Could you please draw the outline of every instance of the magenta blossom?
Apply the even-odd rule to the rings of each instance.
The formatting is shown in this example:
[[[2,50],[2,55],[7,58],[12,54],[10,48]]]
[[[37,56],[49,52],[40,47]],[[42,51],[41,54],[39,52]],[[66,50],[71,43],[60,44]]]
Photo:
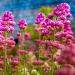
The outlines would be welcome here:
[[[20,19],[22,20],[19,20],[18,27],[19,25],[20,30],[22,30],[26,28],[27,27],[27,23],[24,19]]]
[[[39,13],[36,18],[35,24],[39,24],[43,21],[45,17],[44,14],[40,13]]]

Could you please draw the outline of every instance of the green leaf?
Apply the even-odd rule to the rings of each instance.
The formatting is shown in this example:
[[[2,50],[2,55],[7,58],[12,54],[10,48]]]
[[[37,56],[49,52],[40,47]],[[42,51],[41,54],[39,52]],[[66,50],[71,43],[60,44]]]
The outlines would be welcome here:
[[[44,61],[48,60],[48,58],[44,56],[40,56],[40,59]]]

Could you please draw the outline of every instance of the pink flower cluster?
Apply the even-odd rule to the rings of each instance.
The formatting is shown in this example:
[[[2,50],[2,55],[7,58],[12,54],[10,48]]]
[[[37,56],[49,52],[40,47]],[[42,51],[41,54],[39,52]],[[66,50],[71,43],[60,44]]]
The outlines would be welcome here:
[[[14,38],[13,37],[9,37],[8,39],[8,34],[11,33],[15,32],[14,31],[14,27],[13,27],[15,24],[14,20],[14,16],[13,16],[12,12],[8,11],[6,11],[3,15],[0,20],[0,37],[1,35],[0,39],[1,43],[2,43],[4,44],[0,45],[3,49],[3,46],[6,46],[5,42],[6,44],[7,42],[8,48],[13,48],[15,45]]]
[[[41,32],[41,35],[45,36],[51,36],[51,34],[54,34],[53,39],[52,41],[52,39],[48,40],[48,41],[44,39],[46,42],[45,44],[48,46],[47,49],[46,54],[47,52],[47,55],[50,60],[52,59],[51,56],[52,58],[53,56],[53,60],[51,60],[58,63],[60,67],[59,68],[57,67],[56,71],[56,75],[75,75],[75,66],[74,68],[75,60],[75,39],[72,34],[73,34],[73,33],[70,26],[71,22],[70,24],[70,21],[67,19],[73,16],[72,15],[70,12],[70,6],[66,3],[62,3],[58,5],[57,6],[54,10],[53,13],[48,15],[48,18],[47,18],[41,13],[38,14],[36,18],[36,24],[39,24],[40,25],[39,28],[35,28],[36,33],[37,32]],[[40,41],[37,40],[36,42],[39,44],[43,41],[42,40]],[[55,49],[56,50],[55,53],[52,54],[53,51],[51,51]],[[47,38],[49,37],[45,37]],[[42,47],[42,44],[41,45]],[[56,54],[57,53],[59,54]]]
[[[33,65],[43,65],[45,63],[41,60],[35,60],[33,63]]]
[[[20,59],[17,57],[11,57],[10,60],[11,69],[13,73],[17,71],[18,66],[20,62]]]
[[[65,67],[59,68],[58,69],[56,72],[57,74],[55,75],[75,75],[75,69],[72,65],[67,64],[65,65],[63,66]]]
[[[72,14],[70,12],[70,6],[66,3],[62,3],[58,5],[57,6],[54,10],[54,14],[59,17],[60,20],[65,20],[67,18],[64,16],[71,17],[72,17]]]
[[[71,15],[70,10],[70,6],[66,3],[62,3],[58,5],[57,6],[53,11],[53,13],[49,14],[48,17],[45,17],[45,15],[41,13],[40,13],[37,15],[35,23],[39,25],[36,25],[35,27],[33,33],[32,33],[27,30],[27,33],[26,31],[27,23],[24,19],[20,19],[18,23],[18,24],[20,31],[21,32],[16,32],[17,34],[18,40],[18,44],[16,44],[13,37],[8,34],[10,34],[14,32],[14,27],[15,23],[14,21],[14,17],[12,13],[7,11],[3,15],[0,19],[0,72],[2,72],[4,70],[5,73],[3,74],[5,75],[5,74],[9,67],[11,68],[11,72],[16,75],[20,73],[24,75],[27,73],[35,75],[34,74],[34,72],[39,72],[36,74],[47,75],[75,75],[75,38],[73,37],[73,33],[70,26],[70,21],[67,19],[73,16]],[[36,33],[37,31],[37,34],[34,33]],[[27,72],[26,71],[27,69]]]
[[[58,5],[57,6],[54,10],[52,14],[49,14],[48,18],[44,18],[46,17],[41,13],[38,14],[36,18],[36,22],[34,23],[42,25],[41,26],[41,28],[34,29],[37,31],[41,31],[41,35],[48,35],[52,34],[52,33],[55,29],[58,30],[62,27],[63,28],[62,32],[58,32],[57,35],[62,35],[62,33],[67,34],[73,34],[73,33],[70,27],[70,21],[66,19],[68,18],[66,17],[71,17],[72,16],[70,12],[70,6],[66,3],[62,3]],[[55,18],[55,20],[52,19]]]
[[[7,11],[3,13],[3,16],[0,18],[0,49],[2,53],[0,54],[0,57],[2,57],[2,60],[0,60],[0,62],[1,64],[0,64],[0,67],[1,69],[4,69],[4,64],[2,65],[2,63],[5,63],[5,60],[8,60],[8,58],[5,58],[6,55],[3,55],[3,54],[6,54],[4,52],[7,52],[7,55],[15,47],[15,41],[14,41],[14,37],[8,35],[12,34],[14,32],[14,27],[16,23],[14,22],[14,17],[13,15],[12,12],[9,11]],[[8,56],[8,55],[7,56]]]
[[[2,33],[3,32],[13,33],[14,31],[14,27],[13,27],[16,23],[14,21],[14,17],[12,13],[13,12],[6,11],[3,15],[0,20],[0,25]]]
[[[11,49],[15,47],[15,43],[14,38],[10,36],[10,37],[6,39],[7,47],[7,49]]]
[[[24,19],[20,19],[22,20],[19,20],[18,27],[19,25],[20,30],[22,30],[26,28],[27,27],[27,23]]]
[[[36,18],[35,22],[36,24],[40,24],[42,20],[43,21],[45,17],[45,15],[41,13],[40,13],[39,13]]]

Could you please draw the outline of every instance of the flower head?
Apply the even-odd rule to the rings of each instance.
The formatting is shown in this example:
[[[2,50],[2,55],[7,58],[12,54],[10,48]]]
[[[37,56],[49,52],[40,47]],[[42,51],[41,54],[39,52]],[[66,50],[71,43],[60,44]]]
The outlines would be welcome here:
[[[20,19],[18,25],[20,29],[21,30],[25,29],[27,27],[27,23],[24,19]]]

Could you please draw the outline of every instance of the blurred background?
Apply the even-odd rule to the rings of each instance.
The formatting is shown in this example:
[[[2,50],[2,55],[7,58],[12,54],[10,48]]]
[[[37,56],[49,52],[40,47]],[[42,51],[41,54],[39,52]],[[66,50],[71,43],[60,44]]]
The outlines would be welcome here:
[[[37,13],[42,11],[43,13],[43,10],[52,8],[58,4],[66,2],[71,6],[71,13],[73,14],[73,18],[70,19],[72,23],[71,22],[72,25],[71,26],[74,33],[75,35],[75,0],[0,0],[0,17],[4,11],[12,11],[15,17],[15,18],[16,23],[20,18],[25,18],[27,22],[29,25],[33,25],[35,21],[35,16],[36,18]],[[16,25],[15,29],[18,30],[18,28]]]

